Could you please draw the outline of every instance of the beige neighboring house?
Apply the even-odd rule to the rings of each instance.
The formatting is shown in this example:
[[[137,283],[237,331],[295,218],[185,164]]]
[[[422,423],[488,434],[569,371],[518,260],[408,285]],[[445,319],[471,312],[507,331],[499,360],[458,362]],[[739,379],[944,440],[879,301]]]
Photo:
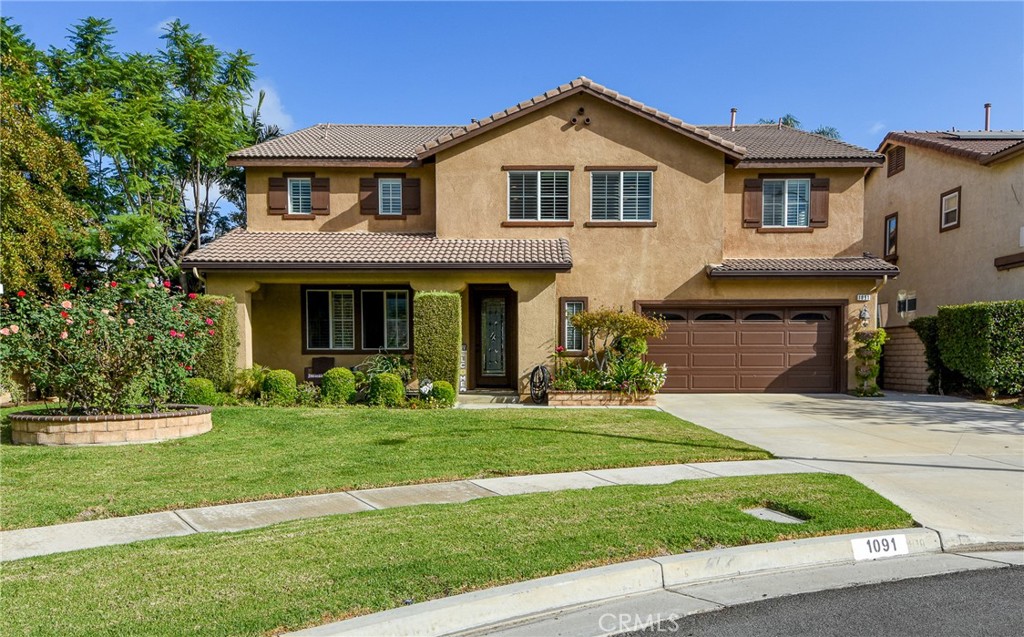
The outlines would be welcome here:
[[[236,298],[241,339],[237,362],[243,367],[257,363],[301,374],[317,357],[348,367],[381,350],[415,355],[413,307],[416,290],[450,290],[463,296],[464,389],[502,389],[527,394],[531,369],[549,363],[556,345],[580,356],[583,340],[568,320],[576,311],[603,306],[657,313],[669,321],[667,337],[651,343],[649,359],[668,364],[667,392],[845,391],[852,383],[850,337],[864,323],[882,279],[899,273],[895,265],[863,254],[864,176],[885,161],[880,153],[781,126],[694,126],[582,77],[465,126],[317,125],[231,154],[230,164],[245,167],[247,178],[247,228],[233,231],[188,256],[185,263],[206,279],[208,292]]]
[[[900,278],[884,287],[879,294],[879,321],[890,335],[883,361],[883,388],[919,392],[927,391],[927,373],[922,344],[908,324],[915,317],[936,314],[938,306],[1024,298],[1024,131],[979,131],[919,132],[889,132],[878,149],[887,156],[887,168],[870,172],[866,181],[866,249],[899,266]]]

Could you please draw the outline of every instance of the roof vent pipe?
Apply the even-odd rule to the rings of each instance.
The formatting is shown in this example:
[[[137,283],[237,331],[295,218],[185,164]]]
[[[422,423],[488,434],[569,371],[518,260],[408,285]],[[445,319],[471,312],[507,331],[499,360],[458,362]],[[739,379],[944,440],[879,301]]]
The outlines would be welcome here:
[[[735,132],[736,128],[736,124],[737,108],[734,107],[730,109],[731,116],[730,119],[730,130]]]
[[[783,127],[783,119],[781,116],[778,120],[778,128],[780,131]]]
[[[987,102],[984,106],[985,112],[985,120],[984,131],[991,131],[991,110],[992,104]]]

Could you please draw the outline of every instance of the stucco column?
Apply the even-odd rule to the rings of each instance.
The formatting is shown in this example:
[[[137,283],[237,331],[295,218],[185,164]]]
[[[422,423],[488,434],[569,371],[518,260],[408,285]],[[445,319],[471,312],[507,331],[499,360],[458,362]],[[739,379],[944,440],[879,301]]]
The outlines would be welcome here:
[[[520,394],[528,394],[529,374],[535,366],[549,363],[550,356],[558,342],[558,301],[556,292],[555,275],[551,274],[535,274],[520,276],[510,276],[508,280],[510,287],[517,293],[518,301],[518,361],[517,386]]]

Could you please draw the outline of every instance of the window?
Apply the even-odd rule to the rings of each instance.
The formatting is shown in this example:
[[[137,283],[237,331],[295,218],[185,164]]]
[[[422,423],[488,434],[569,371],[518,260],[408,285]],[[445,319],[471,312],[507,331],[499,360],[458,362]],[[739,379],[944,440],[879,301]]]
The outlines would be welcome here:
[[[900,290],[897,295],[897,311],[901,318],[905,318],[916,311],[917,305],[916,292],[912,291]]]
[[[811,321],[815,322],[828,321],[830,316],[822,312],[800,312],[795,314],[791,318],[792,321]]]
[[[509,171],[508,176],[509,209],[508,216],[509,220],[525,220],[548,221],[569,219],[569,171]]]
[[[378,180],[378,194],[379,208],[378,213],[381,215],[402,215],[403,211],[402,204],[402,178],[382,178]]]
[[[406,350],[409,345],[409,325],[408,292],[403,290],[363,290],[361,296],[362,345],[364,350]]]
[[[898,219],[898,213],[893,213],[885,217],[884,224],[884,244],[883,257],[887,260],[892,260],[897,257]]]
[[[290,178],[287,180],[288,188],[288,214],[312,214],[312,191],[310,178]]]
[[[571,324],[571,317],[587,309],[587,298],[561,298],[560,302],[561,308],[561,334],[560,343],[565,349],[567,353],[582,355],[585,348],[583,333]]]
[[[593,171],[591,175],[591,219],[595,221],[650,221],[652,217],[652,191],[653,173],[648,171]]]
[[[762,226],[767,227],[808,227],[810,222],[810,179],[765,179],[763,183],[762,198]]]
[[[320,349],[351,350],[355,349],[355,325],[354,292],[350,290],[306,290],[306,323],[307,349]]]
[[[940,231],[950,230],[960,226],[961,187],[958,187],[954,189],[946,192],[941,195],[940,215]]]
[[[702,322],[707,321],[733,321],[734,319],[732,315],[724,312],[707,312],[699,315],[694,318],[694,321],[698,321]]]
[[[782,321],[782,317],[776,313],[770,312],[753,312],[744,316],[743,320],[748,321],[767,322]]]
[[[886,151],[887,177],[892,177],[905,169],[905,147],[901,146],[896,146]]]

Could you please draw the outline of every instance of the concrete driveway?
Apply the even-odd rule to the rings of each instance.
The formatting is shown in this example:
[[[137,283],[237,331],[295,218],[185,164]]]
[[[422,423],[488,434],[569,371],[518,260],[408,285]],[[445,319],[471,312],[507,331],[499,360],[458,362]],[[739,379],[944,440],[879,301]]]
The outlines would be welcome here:
[[[745,394],[713,395],[659,395],[658,406],[679,417],[771,451],[775,455],[832,472],[850,475],[911,513],[917,522],[940,533],[946,550],[984,544],[1024,545],[1024,411],[945,397],[890,392],[882,399],[861,399],[843,395]]]

